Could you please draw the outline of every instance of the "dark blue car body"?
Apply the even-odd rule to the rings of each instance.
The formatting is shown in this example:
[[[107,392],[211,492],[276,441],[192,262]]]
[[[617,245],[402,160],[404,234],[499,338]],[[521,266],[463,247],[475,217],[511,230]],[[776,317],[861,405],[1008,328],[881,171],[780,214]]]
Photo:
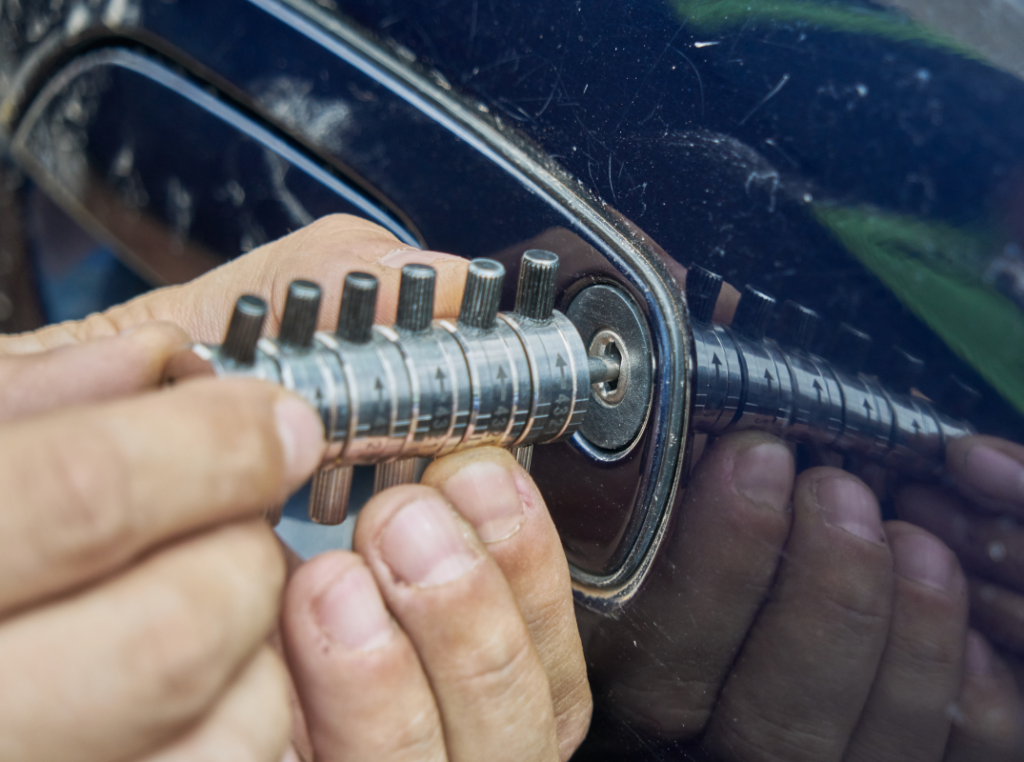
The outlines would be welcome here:
[[[625,615],[684,480],[688,405],[676,391],[689,370],[679,275],[692,262],[712,269],[740,288],[746,283],[814,308],[833,325],[849,322],[877,339],[865,369],[892,381],[891,346],[909,347],[928,364],[920,391],[939,398],[951,374],[982,392],[971,420],[980,430],[1020,440],[1024,425],[1024,55],[985,25],[987,2],[955,24],[921,3],[695,0],[548,0],[541,2],[382,0],[116,0],[78,4],[22,0],[3,9],[0,124],[14,161],[42,191],[111,249],[92,284],[93,306],[151,286],[181,282],[329,213],[344,212],[373,219],[410,244],[467,256],[495,256],[512,268],[525,247],[554,248],[562,257],[561,306],[586,284],[612,281],[632,294],[649,321],[657,374],[649,419],[639,445],[613,461],[601,460],[576,441],[547,448],[532,470],[547,497],[577,579],[583,627],[606,628]],[[624,748],[610,731],[580,754],[673,758],[675,746],[628,733]],[[69,291],[29,246],[28,259],[50,318],[74,317],[60,308]]]

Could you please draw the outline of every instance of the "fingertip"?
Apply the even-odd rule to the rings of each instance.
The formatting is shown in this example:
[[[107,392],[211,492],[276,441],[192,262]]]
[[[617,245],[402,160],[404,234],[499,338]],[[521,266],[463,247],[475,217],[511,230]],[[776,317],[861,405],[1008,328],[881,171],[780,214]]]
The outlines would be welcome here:
[[[972,437],[959,442],[955,441],[949,445],[950,465],[957,477],[983,496],[996,501],[1004,501],[1016,505],[1024,504],[1024,451],[1010,443],[981,437]]]
[[[390,571],[393,579],[406,586],[421,588],[437,587],[460,579],[476,565],[480,558],[470,542],[464,527],[456,519],[456,515],[449,503],[436,494],[426,493],[407,502],[391,515],[382,528],[378,547],[381,559]]]
[[[523,493],[529,493],[534,489],[528,478],[508,452],[497,448],[480,448],[449,456],[433,463],[424,475],[422,482],[437,488],[472,526],[483,543],[490,544],[509,539],[519,531],[525,521]]]
[[[307,480],[321,463],[325,446],[323,424],[318,414],[305,400],[291,393],[282,393],[274,407],[275,421],[284,459],[286,484],[291,491]]]
[[[980,678],[989,679],[995,675],[995,654],[985,637],[975,630],[969,629],[965,646],[964,664],[967,674]]]
[[[330,648],[339,648],[348,652],[365,652],[381,647],[389,642],[395,631],[393,622],[384,604],[372,574],[357,555],[341,551],[323,554],[306,563],[294,576],[288,587],[286,613],[290,627],[310,627],[313,631],[306,636]],[[299,650],[295,657],[302,659],[304,654]]]
[[[1010,670],[995,654],[982,636],[972,630],[968,635],[965,656],[965,678],[959,698],[950,708],[953,725],[947,747],[946,760],[983,760],[994,762],[1020,760],[1024,749],[1024,703]]]
[[[349,551],[335,550],[317,555],[298,566],[291,575],[286,594],[286,607],[293,607],[297,604],[308,605],[325,591],[333,581],[362,563],[358,555]]]
[[[715,489],[722,487],[737,495],[752,506],[765,507],[777,513],[788,513],[792,493],[795,470],[793,455],[782,441],[766,433],[749,431],[730,434],[717,438],[708,446],[695,470],[695,477],[703,486]]]
[[[961,550],[969,542],[971,531],[970,521],[962,510],[962,506],[958,498],[944,491],[925,485],[910,485],[897,492],[894,501],[897,514],[900,518],[934,534],[955,550]]]
[[[330,551],[307,562],[294,574],[286,594],[282,627],[286,654],[292,669],[316,759],[329,760],[349,759],[438,758],[444,743],[433,698],[412,643],[390,616],[371,572],[360,555],[345,551]],[[414,752],[407,757],[400,755],[403,748]]]
[[[811,499],[821,513],[826,523],[860,539],[879,545],[885,545],[885,536],[882,525],[881,512],[877,499],[869,487],[856,477],[838,469],[822,468],[805,473],[810,485]]]
[[[888,522],[884,528],[892,553],[895,573],[904,578],[932,589],[949,593],[962,586],[963,578],[954,554],[937,538],[922,529],[903,522]]]
[[[753,441],[737,453],[733,467],[733,488],[751,502],[768,507],[779,512],[785,512],[789,504],[792,492],[794,475],[794,460],[792,454],[787,447],[777,440]]]

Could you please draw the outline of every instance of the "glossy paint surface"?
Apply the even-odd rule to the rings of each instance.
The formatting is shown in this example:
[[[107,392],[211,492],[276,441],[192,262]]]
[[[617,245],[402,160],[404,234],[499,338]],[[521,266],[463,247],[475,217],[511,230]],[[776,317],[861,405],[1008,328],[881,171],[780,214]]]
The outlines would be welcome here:
[[[169,180],[189,169],[188,194],[208,194],[186,237],[223,260],[248,247],[230,209],[232,180],[241,188],[274,187],[262,148],[277,140],[302,160],[308,210],[334,211],[359,198],[428,247],[513,262],[525,247],[551,248],[563,255],[563,303],[584,283],[614,280],[629,289],[650,319],[659,369],[674,358],[658,302],[614,252],[463,127],[339,40],[325,20],[343,18],[401,47],[387,48],[446,92],[457,93],[512,135],[525,137],[663,253],[663,268],[678,276],[692,261],[719,272],[737,289],[746,283],[815,308],[827,319],[816,349],[828,354],[832,328],[845,320],[876,339],[864,369],[896,384],[889,347],[899,345],[926,360],[919,391],[940,400],[951,372],[983,392],[972,420],[980,430],[1021,442],[1024,383],[1024,69],[1009,19],[998,23],[996,2],[964,4],[959,16],[942,13],[951,3],[784,0],[765,2],[552,0],[542,3],[391,0],[290,0],[139,0],[112,22],[96,13],[77,31],[47,2],[22,2],[27,9],[0,64],[14,86],[7,94],[12,128],[42,83],[93,46],[128,46],[163,74],[124,73],[90,128],[95,137],[80,149],[109,188],[123,193],[117,160],[125,145],[120,125],[131,124],[139,162],[150,161],[143,210],[169,232],[177,231],[183,206],[168,202]],[[674,559],[663,552],[644,592],[615,620],[579,610],[601,714],[582,759],[687,759],[693,748],[652,725],[675,709],[672,663],[690,612],[681,609]],[[653,491],[652,470],[671,435],[664,424],[670,387],[662,380],[643,447],[614,463],[600,463],[568,444],[533,461],[572,562],[587,572],[612,571],[640,532],[635,511]],[[278,200],[273,212],[254,209],[270,238],[299,223]],[[201,129],[209,140],[188,150],[166,150],[175,125],[190,133]],[[221,163],[231,146],[250,146],[249,180]],[[59,38],[32,79],[18,80],[18,62]],[[152,116],[173,102],[183,106],[159,121]],[[183,154],[215,157],[189,166]],[[678,512],[667,534],[681,533]]]
[[[719,272],[739,288],[749,282],[781,299],[796,299],[819,311],[833,325],[847,320],[877,338],[868,369],[886,376],[891,343],[911,347],[930,364],[922,391],[938,397],[949,372],[987,388],[978,419],[987,430],[1018,431],[1024,402],[1021,361],[1014,349],[1024,336],[1018,287],[1024,231],[1024,70],[1017,50],[984,33],[999,4],[983,3],[938,27],[942,9],[910,16],[872,2],[557,2],[545,3],[524,14],[516,4],[453,2],[431,9],[422,3],[346,2],[345,12],[403,45],[521,129],[684,265],[692,261]],[[908,1],[911,12],[928,6]]]
[[[539,190],[528,177],[431,104],[302,15],[277,3],[228,1],[212,7],[199,3],[145,3],[110,43],[130,37],[152,47],[150,54],[90,52],[61,73],[22,121],[16,142],[38,162],[55,167],[89,165],[89,186],[51,172],[52,182],[88,199],[108,198],[104,208],[129,212],[104,225],[128,249],[144,247],[126,242],[122,227],[133,228],[132,216],[150,220],[170,236],[160,261],[178,262],[171,249],[182,248],[202,268],[331,211],[353,211],[353,202],[380,219],[400,224],[426,246],[467,256],[488,255],[505,261],[512,271],[505,300],[511,306],[515,264],[523,249],[553,248],[562,258],[560,307],[565,308],[577,288],[605,279],[629,288],[650,321],[656,349],[651,361],[667,370],[681,359],[671,343],[680,328],[677,318],[666,326],[664,315],[676,306],[658,303],[652,286],[559,204]],[[672,427],[660,424],[680,401],[664,391],[676,387],[672,372],[661,373],[646,433],[630,453],[611,464],[596,460],[571,444],[552,447],[534,473],[546,489],[570,559],[582,572],[603,576],[619,571],[629,553],[640,555],[653,530],[645,507],[664,504],[674,485],[680,442]],[[67,104],[80,105],[80,90],[98,93],[99,102],[85,108],[88,138],[71,145],[71,156],[55,157],[51,140],[54,125],[67,127]],[[268,159],[268,151],[298,167],[282,189],[280,159]],[[270,213],[255,215],[247,205],[269,196]],[[201,76],[219,90],[213,95],[200,91]],[[190,272],[158,273],[161,280],[179,280]],[[191,138],[176,143],[168,135],[179,129]],[[578,477],[570,486],[560,476],[569,471]],[[172,71],[173,61],[186,66],[188,74]],[[273,224],[260,235],[253,223]],[[265,41],[254,57],[252,39]],[[260,117],[265,129],[255,127],[249,115]]]

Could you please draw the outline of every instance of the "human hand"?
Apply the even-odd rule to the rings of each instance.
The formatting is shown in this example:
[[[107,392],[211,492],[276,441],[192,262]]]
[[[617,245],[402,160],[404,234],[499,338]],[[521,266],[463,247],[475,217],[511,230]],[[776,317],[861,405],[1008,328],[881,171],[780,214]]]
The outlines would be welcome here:
[[[590,720],[591,700],[573,608],[568,568],[555,527],[532,480],[506,451],[483,448],[435,460],[418,486],[394,487],[374,497],[359,513],[353,553],[338,551],[320,555],[299,569],[288,584],[283,621],[284,642],[309,730],[312,751],[318,762],[424,760],[566,760],[584,738]]]
[[[217,344],[222,341],[236,298],[245,292],[265,298],[269,307],[267,331],[276,332],[279,327],[289,283],[296,278],[314,279],[322,286],[323,296],[319,329],[333,329],[336,322],[344,278],[348,272],[361,271],[375,275],[380,281],[376,320],[386,324],[394,323],[401,266],[410,263],[429,264],[438,271],[434,314],[454,317],[459,307],[468,261],[451,255],[414,249],[373,223],[348,215],[332,215],[315,222],[286,237],[263,246],[188,283],[157,289],[130,301],[82,320],[50,326],[29,334],[0,337],[0,355],[32,353],[92,339],[108,337],[151,321],[165,321],[179,326],[196,341]]]
[[[946,470],[952,489],[923,484],[906,487],[897,493],[895,501],[900,516],[931,531],[955,551],[968,574],[972,623],[993,642],[1019,656],[1024,656],[1024,529],[1020,523],[1024,518],[1024,446],[993,437],[976,436],[953,441],[948,445]]]
[[[697,464],[647,588],[621,623],[599,625],[591,637],[590,661],[614,665],[594,677],[596,694],[628,720],[664,738],[688,739],[718,760],[1018,760],[1024,748],[1024,706],[1011,674],[980,635],[967,628],[967,585],[952,553],[923,529],[901,522],[882,523],[875,495],[856,477],[834,468],[815,468],[796,476],[788,447],[764,434],[741,433],[717,438]]]
[[[187,337],[172,326],[155,324],[116,337],[42,353],[0,359],[0,482],[6,491],[0,525],[0,758],[6,760],[172,760],[221,759],[236,755],[278,762],[289,731],[286,672],[264,641],[275,620],[284,579],[282,556],[272,532],[258,517],[306,479],[321,457],[322,431],[317,415],[303,402],[278,388],[252,381],[202,381],[154,391],[169,356],[187,345]]]
[[[383,527],[404,503],[391,490],[362,511],[357,543],[367,562],[352,554],[328,554],[299,570],[289,587],[282,624],[308,730],[320,761],[360,753],[373,760],[399,757],[473,759],[483,754],[514,759],[568,758],[586,732],[591,703],[572,605],[567,566],[554,527],[533,484],[506,453],[477,453],[440,460],[427,474],[419,494],[435,502],[448,498],[489,543],[486,549],[463,522],[454,521],[466,544],[461,559],[473,559],[460,578],[441,585],[406,585],[380,576],[388,561],[386,540],[375,550],[375,540],[359,541],[359,537],[391,534]],[[157,316],[176,321],[204,341],[220,341],[234,296],[243,291],[266,297],[276,318],[280,317],[287,283],[295,277],[313,277],[323,284],[326,306],[322,311],[326,327],[336,309],[344,274],[355,269],[372,272],[381,280],[378,320],[393,319],[400,267],[410,261],[428,262],[441,271],[435,309],[438,315],[455,314],[465,261],[442,254],[409,250],[383,231],[353,218],[330,218],[246,256],[193,283],[157,291],[100,316],[0,343],[9,352],[29,352],[98,335]],[[381,592],[399,624],[385,627],[391,636],[371,648],[338,646],[324,651],[325,633],[344,636],[349,613],[364,624],[383,611]],[[520,518],[506,538],[497,537],[479,511],[518,505]],[[323,627],[311,608],[326,586],[342,577],[332,610],[343,618]],[[489,466],[493,482],[481,491],[479,471]],[[475,665],[480,675],[466,675],[461,669]],[[449,642],[455,633],[467,636],[461,644]],[[471,463],[477,467],[477,487],[473,485]],[[378,582],[367,570],[378,571]]]

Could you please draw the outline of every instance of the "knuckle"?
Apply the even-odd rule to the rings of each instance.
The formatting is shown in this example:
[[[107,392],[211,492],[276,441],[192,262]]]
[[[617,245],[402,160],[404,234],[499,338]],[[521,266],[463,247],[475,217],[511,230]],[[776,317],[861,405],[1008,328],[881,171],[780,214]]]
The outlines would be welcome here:
[[[422,710],[409,718],[388,743],[388,747],[381,756],[386,759],[398,761],[407,760],[418,762],[442,762],[445,758],[444,752],[445,744],[441,727],[433,706]]]
[[[889,634],[889,645],[902,655],[903,659],[914,665],[912,670],[917,674],[943,674],[958,669],[962,661],[963,645],[960,635],[963,630],[963,615],[950,608],[943,608],[922,616],[907,611],[900,617],[895,618]],[[915,620],[911,622],[900,621],[914,615]]]
[[[132,675],[138,689],[144,693],[143,699],[158,702],[168,719],[192,717],[202,710],[214,697],[226,675],[220,661],[224,650],[223,644],[226,634],[214,618],[198,616],[193,604],[174,591],[166,590],[151,597],[142,621],[124,641],[121,651],[126,674]]]
[[[470,695],[485,696],[492,699],[514,698],[513,694],[524,689],[534,671],[534,654],[532,644],[525,635],[506,638],[497,633],[490,643],[481,645],[467,658],[461,661],[457,672],[451,676],[453,684],[459,685]]]
[[[270,531],[258,522],[222,528],[165,551],[151,560],[135,579],[127,605],[132,609],[132,625],[125,629],[121,650],[124,675],[130,675],[143,700],[155,702],[170,719],[192,717],[212,702],[237,668],[264,638],[273,621],[284,578],[283,561]]]
[[[77,324],[69,322],[65,324],[75,332],[76,336],[92,339],[117,335],[121,329],[110,311],[98,313],[93,313]]]
[[[305,250],[315,255],[320,252],[320,245],[328,247],[331,252],[337,252],[337,240],[345,240],[352,246],[363,242],[384,241],[395,244],[399,240],[384,228],[366,219],[346,214],[332,214],[316,220],[304,229],[304,234],[308,243],[313,245],[313,250]]]
[[[888,631],[891,611],[888,595],[884,595],[878,586],[866,581],[851,580],[840,582],[823,592],[821,599],[821,613],[826,621],[833,622],[852,637],[857,639],[874,637]]]
[[[223,477],[216,481],[232,491],[242,488],[258,495],[270,492],[276,495],[284,476],[283,448],[272,419],[273,402],[276,398],[275,391],[264,382],[245,380],[204,379],[189,384],[185,389],[191,394],[187,401],[193,418],[200,422],[208,449],[216,453],[218,473]]]
[[[788,507],[784,510],[767,510],[761,505],[750,500],[721,500],[720,515],[722,520],[737,537],[749,537],[761,542],[781,549],[789,534],[793,519],[792,509]]]
[[[45,491],[34,504],[48,515],[30,524],[35,531],[31,541],[40,554],[42,563],[55,563],[76,568],[92,566],[112,551],[130,546],[136,531],[130,504],[131,459],[123,447],[105,426],[89,419],[39,443],[39,448],[29,448],[24,476],[33,481],[39,478],[35,471],[40,463],[46,464],[46,476],[29,489]]]

